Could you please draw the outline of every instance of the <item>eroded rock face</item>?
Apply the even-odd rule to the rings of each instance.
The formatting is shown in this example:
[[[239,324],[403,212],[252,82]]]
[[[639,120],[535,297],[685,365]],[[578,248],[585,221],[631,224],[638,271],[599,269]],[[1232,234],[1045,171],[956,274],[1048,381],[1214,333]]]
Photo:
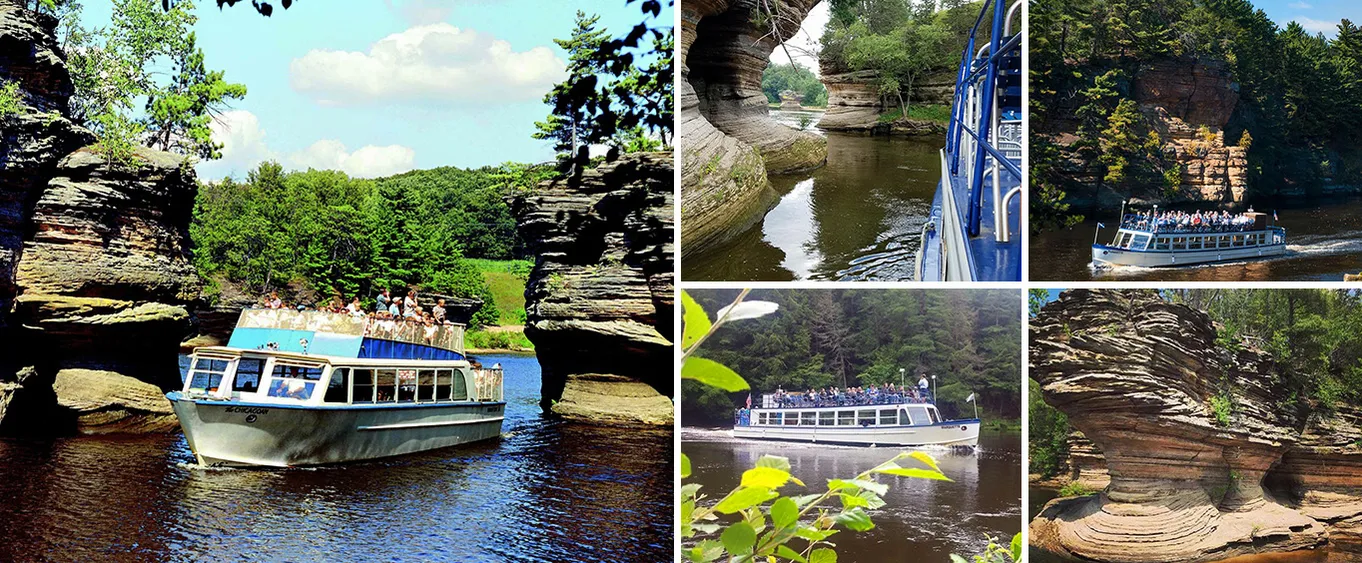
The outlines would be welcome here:
[[[1246,150],[1236,146],[1225,146],[1223,128],[1230,120],[1238,101],[1238,87],[1224,62],[1183,58],[1157,61],[1142,67],[1135,76],[1132,93],[1142,112],[1163,139],[1165,153],[1171,154],[1182,167],[1182,182],[1174,201],[1243,202],[1247,186]]]
[[[679,86],[678,139],[684,149],[682,183],[683,251],[690,254],[724,240],[764,205],[763,196],[769,196],[768,173],[787,173],[819,167],[827,160],[826,140],[819,135],[783,126],[770,118],[767,100],[761,88],[761,77],[769,56],[779,43],[770,29],[760,28],[751,20],[759,0],[701,0],[681,3],[682,26],[679,53],[683,65]],[[787,0],[774,4],[780,11],[780,37],[790,37],[818,0]]]
[[[1262,484],[1267,473],[1299,439],[1294,413],[1288,412],[1271,392],[1272,358],[1246,343],[1236,352],[1216,346],[1217,329],[1205,313],[1165,302],[1150,290],[1095,291],[1071,290],[1044,308],[1031,324],[1031,376],[1041,385],[1045,401],[1067,414],[1071,423],[1104,453],[1111,480],[1104,493],[1096,496],[1052,501],[1031,524],[1032,544],[1049,551],[1086,560],[1120,562],[1173,561],[1214,561],[1241,554],[1296,550],[1325,543],[1326,525],[1265,493]]]
[[[843,72],[838,72],[824,65],[821,70],[822,81],[828,90],[828,109],[818,125],[820,129],[834,131],[871,131],[879,125],[880,114],[894,108],[886,108],[873,82],[878,77],[874,70]],[[927,76],[914,85],[912,104],[950,104],[953,98],[954,74],[947,72]],[[914,128],[905,127],[893,132],[903,134],[937,134],[945,130],[940,127],[931,128],[920,125]],[[914,122],[933,125],[927,122]]]
[[[585,174],[578,186],[562,181],[546,184],[534,195],[519,198],[511,204],[522,234],[538,259],[526,285],[527,337],[534,343],[543,374],[542,407],[568,419],[605,424],[671,425],[672,421],[672,370],[673,272],[673,203],[674,169],[670,152],[629,155]]]
[[[0,84],[17,84],[23,107],[17,114],[0,115],[0,331],[6,326],[13,299],[17,291],[14,281],[29,217],[36,199],[60,159],[72,151],[93,141],[89,132],[75,126],[65,117],[73,87],[55,36],[56,19],[24,9],[15,0],[0,0]]]

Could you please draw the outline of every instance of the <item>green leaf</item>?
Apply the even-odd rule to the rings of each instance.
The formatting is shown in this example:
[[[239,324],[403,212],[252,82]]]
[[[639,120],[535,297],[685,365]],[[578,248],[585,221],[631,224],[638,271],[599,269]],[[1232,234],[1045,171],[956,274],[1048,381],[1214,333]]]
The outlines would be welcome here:
[[[790,474],[785,471],[769,467],[756,467],[746,471],[742,474],[741,485],[745,487],[762,487],[770,489],[777,489],[786,484],[790,479]]]
[[[968,563],[966,559],[958,555],[954,554],[950,554],[951,563]]]
[[[913,452],[906,455],[930,467],[934,470],[940,472],[940,469],[935,459],[931,456],[922,452]]]
[[[789,473],[791,468],[788,458],[779,456],[767,455],[763,455],[757,462],[755,466],[758,467],[768,467],[780,470]]]
[[[778,556],[783,557],[792,561],[797,561],[801,563],[807,563],[807,560],[797,552],[785,545],[778,545],[776,552]]]
[[[1013,561],[1021,561],[1022,555],[1022,535],[1019,531],[1012,539],[1011,544],[1011,553]]]
[[[868,515],[861,508],[857,507],[842,512],[834,517],[834,522],[842,525],[853,531],[861,532],[873,529],[875,525]]]
[[[732,514],[759,504],[776,497],[780,495],[769,489],[760,487],[749,487],[740,489],[721,501],[714,507],[714,511],[724,514]]]
[[[770,510],[770,515],[774,526],[778,528],[784,528],[793,526],[797,522],[799,509],[795,501],[787,497],[783,497],[774,502]]]
[[[879,495],[883,495],[887,493],[889,488],[887,484],[883,484],[873,481],[861,479],[855,479],[850,482],[862,488],[873,492]]]
[[[692,557],[694,561],[707,562],[717,560],[723,555],[724,549],[724,545],[718,541],[712,540],[704,540],[696,544],[698,545],[692,550],[696,555]]]
[[[868,502],[863,498],[859,496],[845,493],[841,493],[838,495],[840,498],[844,509],[848,509],[858,507],[868,507]]]
[[[797,506],[801,508],[816,500],[822,496],[818,494],[811,494],[809,495],[805,495],[794,497],[794,500]]]
[[[878,473],[913,478],[917,478],[934,480],[953,481],[939,472],[925,469],[911,468],[900,468],[880,469],[873,470]]]
[[[681,506],[681,537],[688,538],[693,535],[692,524],[692,520],[695,504],[694,500],[684,500]]]
[[[692,498],[698,495],[698,491],[702,488],[702,485],[695,483],[689,483],[682,486],[680,490],[681,496],[683,499]]]
[[[730,554],[739,555],[743,555],[751,553],[756,540],[756,532],[749,523],[745,522],[738,522],[730,526],[721,534],[720,539],[725,548]]]
[[[691,476],[692,470],[690,461],[687,455],[683,453],[681,456],[681,466],[680,470],[682,478],[687,478]]]
[[[811,542],[816,541],[821,541],[838,532],[838,530],[821,530],[812,526],[806,526],[797,529],[795,533],[796,536]]]
[[[684,360],[681,373],[683,379],[689,379],[730,392],[735,392],[749,389],[748,383],[734,371],[723,365],[708,359],[693,356]]]
[[[684,330],[682,342],[683,349],[689,348],[702,337],[711,330],[712,324],[705,311],[686,291],[682,291]]]
[[[836,552],[828,548],[820,548],[812,551],[808,560],[809,563],[836,563],[837,559],[837,555]]]

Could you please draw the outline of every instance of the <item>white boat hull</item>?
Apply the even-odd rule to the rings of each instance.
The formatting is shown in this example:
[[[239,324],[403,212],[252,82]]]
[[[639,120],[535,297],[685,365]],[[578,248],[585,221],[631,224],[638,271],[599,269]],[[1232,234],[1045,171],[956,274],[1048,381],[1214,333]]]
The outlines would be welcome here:
[[[732,434],[738,438],[855,445],[918,446],[977,446],[981,421],[975,420],[952,421],[930,426],[767,426],[736,426]]]
[[[188,441],[200,465],[248,467],[252,466],[279,467],[317,465],[387,457],[458,445],[498,437],[501,433],[505,404],[498,402],[315,406],[281,405],[190,399],[173,392],[168,395]]]
[[[1098,244],[1092,246],[1092,259],[1095,264],[1107,264],[1144,267],[1167,267],[1262,258],[1284,254],[1286,250],[1285,244],[1267,245],[1250,247],[1197,250],[1163,251],[1135,251]]]

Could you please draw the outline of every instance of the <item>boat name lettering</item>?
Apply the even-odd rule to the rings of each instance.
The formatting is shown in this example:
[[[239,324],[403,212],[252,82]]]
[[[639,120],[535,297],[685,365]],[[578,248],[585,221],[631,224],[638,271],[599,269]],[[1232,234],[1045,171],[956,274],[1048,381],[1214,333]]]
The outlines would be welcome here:
[[[265,408],[249,407],[239,407],[229,406],[224,411],[228,413],[235,413],[259,415],[268,414],[269,409]]]

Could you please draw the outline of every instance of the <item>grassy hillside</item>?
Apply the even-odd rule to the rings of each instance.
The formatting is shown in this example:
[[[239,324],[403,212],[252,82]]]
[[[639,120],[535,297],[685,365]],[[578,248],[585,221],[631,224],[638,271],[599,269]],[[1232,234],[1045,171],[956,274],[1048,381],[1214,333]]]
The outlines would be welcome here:
[[[467,259],[482,274],[489,288],[500,315],[499,325],[522,325],[525,321],[525,302],[524,295],[526,278],[533,264],[530,260],[507,260]]]

